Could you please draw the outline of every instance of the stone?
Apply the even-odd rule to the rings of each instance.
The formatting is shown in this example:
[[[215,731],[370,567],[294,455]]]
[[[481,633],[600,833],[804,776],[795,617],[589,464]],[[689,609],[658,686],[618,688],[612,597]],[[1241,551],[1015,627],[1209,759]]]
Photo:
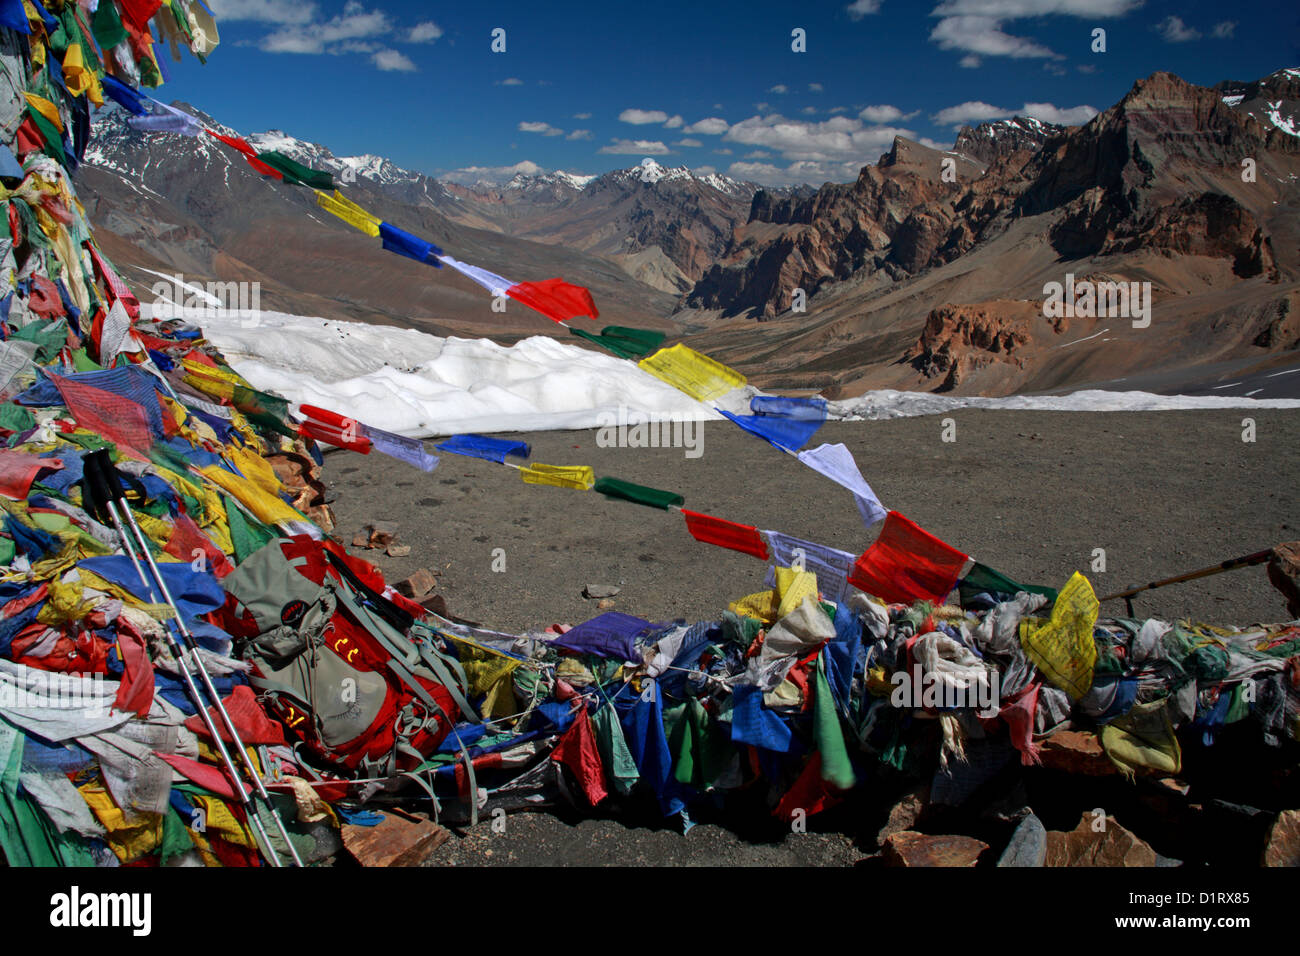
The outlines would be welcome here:
[[[405,579],[395,584],[394,588],[402,595],[415,600],[419,600],[434,590],[437,582],[435,576],[427,569],[421,568]]]
[[[1067,832],[1048,830],[1045,865],[1051,867],[1105,867],[1120,868],[1157,866],[1159,858],[1150,846],[1122,826],[1111,816],[1104,817],[1104,828],[1099,831],[1094,829],[1095,816],[1090,812],[1085,812],[1075,830]]]
[[[342,839],[345,850],[361,865],[367,867],[418,866],[451,836],[448,830],[431,821],[411,814],[389,811],[378,825],[370,827],[347,824],[342,827]]]
[[[386,554],[390,557],[403,557],[408,556],[411,552],[413,548],[409,545],[399,545],[394,543],[388,545],[386,549]]]
[[[1022,820],[1015,830],[1006,848],[997,862],[997,867],[1040,867],[1044,865],[1047,848],[1047,832],[1041,821],[1031,813]]]
[[[887,838],[896,833],[911,830],[919,820],[928,800],[928,785],[923,785],[903,795],[891,808],[887,821],[877,834],[876,843],[883,846]]]
[[[598,610],[606,610],[611,609],[615,606],[615,602],[609,599],[605,599],[598,602],[597,607]]]
[[[448,610],[445,598],[440,594],[432,594],[420,599],[418,603],[427,610],[443,617],[447,616]]]
[[[368,529],[356,533],[352,540],[352,546],[360,548],[370,548],[370,534]]]
[[[1282,595],[1287,604],[1288,612],[1292,617],[1300,617],[1300,541],[1281,543],[1274,547],[1267,566],[1268,579]]]
[[[610,585],[588,584],[584,589],[583,596],[588,599],[599,599],[612,598],[622,591],[620,587]]]
[[[1285,810],[1280,813],[1269,832],[1268,840],[1263,857],[1263,865],[1269,867],[1300,867],[1300,810]]]
[[[905,830],[891,835],[885,840],[883,858],[888,867],[973,867],[982,853],[989,848],[987,844],[974,838],[962,835],[931,835]]]
[[[1118,770],[1105,754],[1098,736],[1090,732],[1066,730],[1051,735],[1041,742],[1039,755],[1044,767],[1083,776],[1101,776],[1119,774]]]

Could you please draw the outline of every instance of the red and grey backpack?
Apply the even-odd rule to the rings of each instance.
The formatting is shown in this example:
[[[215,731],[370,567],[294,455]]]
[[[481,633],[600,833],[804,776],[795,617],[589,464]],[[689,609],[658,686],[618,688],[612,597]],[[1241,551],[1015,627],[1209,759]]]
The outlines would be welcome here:
[[[222,622],[236,639],[237,655],[254,666],[249,680],[264,705],[301,741],[308,754],[342,772],[366,776],[386,776],[414,769],[437,748],[457,720],[480,720],[465,698],[466,678],[457,661],[435,646],[436,637],[427,628],[414,628],[412,615],[379,593],[383,581],[375,567],[350,557],[336,544],[302,535],[274,540],[249,557],[221,582],[229,595]]]

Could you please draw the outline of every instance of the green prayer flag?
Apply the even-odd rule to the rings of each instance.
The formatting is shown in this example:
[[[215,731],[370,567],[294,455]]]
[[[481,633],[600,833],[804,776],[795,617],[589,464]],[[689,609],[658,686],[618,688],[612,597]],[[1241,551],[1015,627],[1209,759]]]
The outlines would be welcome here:
[[[1054,602],[1058,594],[1058,590],[1050,587],[1021,584],[992,568],[977,562],[959,585],[960,602],[964,608],[978,593],[991,592],[1013,595],[1022,591],[1041,595]]]
[[[825,669],[825,650],[818,657],[815,686],[814,711],[814,738],[822,759],[821,771],[822,779],[841,790],[851,789],[855,785],[856,779],[848,754],[838,716]]]
[[[259,153],[257,158],[281,174],[285,182],[294,185],[302,185],[330,192],[336,188],[332,173],[317,171],[298,163],[287,156],[277,151],[266,151]]]
[[[570,326],[570,332],[606,349],[620,358],[629,359],[638,359],[658,349],[666,337],[665,333],[620,326],[607,326],[597,335]]]
[[[597,746],[608,781],[619,794],[625,796],[631,793],[640,778],[639,772],[612,704],[606,703],[595,710],[591,717],[591,723],[595,734]]]
[[[109,2],[100,2],[91,21],[91,29],[98,44],[103,50],[108,51],[120,44],[128,38],[127,32],[122,23],[115,3]]]
[[[62,136],[59,130],[39,111],[29,105],[25,111],[45,141],[44,153],[54,159],[66,168],[68,164],[67,157],[62,144]]]
[[[595,481],[594,490],[608,496],[666,510],[671,505],[682,506],[685,500],[683,495],[639,485],[613,478],[601,477]]]
[[[234,552],[234,563],[238,565],[251,555],[278,536],[256,519],[245,513],[229,495],[222,495],[226,510]]]

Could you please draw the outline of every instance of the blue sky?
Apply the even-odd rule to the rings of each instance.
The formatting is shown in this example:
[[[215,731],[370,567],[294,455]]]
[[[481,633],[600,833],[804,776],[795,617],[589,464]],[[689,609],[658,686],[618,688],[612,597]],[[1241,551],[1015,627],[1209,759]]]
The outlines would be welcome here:
[[[458,179],[507,178],[513,168],[597,174],[653,157],[666,165],[687,165],[771,184],[852,180],[863,163],[874,162],[898,133],[935,145],[950,146],[959,123],[1027,112],[1043,120],[1080,122],[1117,101],[1138,77],[1167,69],[1199,84],[1257,77],[1300,62],[1298,15],[1275,3],[1114,0],[859,0],[855,2],[447,3],[389,0],[206,0],[219,18],[222,42],[205,67],[190,59],[167,64],[171,79],[159,95],[190,102],[246,134],[274,128],[329,146],[337,155],[379,153],[405,167]],[[1093,29],[1106,29],[1106,53],[1092,53]],[[806,52],[792,51],[794,29],[805,30]],[[491,50],[496,28],[505,30],[505,52]]]

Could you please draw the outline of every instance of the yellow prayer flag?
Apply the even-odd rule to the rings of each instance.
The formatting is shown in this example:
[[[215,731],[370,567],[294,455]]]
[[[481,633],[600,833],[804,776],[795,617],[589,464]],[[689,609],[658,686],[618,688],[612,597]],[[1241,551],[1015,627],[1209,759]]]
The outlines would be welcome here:
[[[1022,621],[1020,627],[1020,641],[1029,658],[1053,684],[1066,692],[1074,701],[1091,689],[1097,653],[1093,632],[1101,608],[1091,585],[1081,573],[1076,572],[1059,593],[1049,620],[1033,619]]]
[[[36,94],[25,91],[24,95],[29,105],[55,126],[60,132],[64,132],[64,125],[56,105],[49,100]]]
[[[766,624],[770,624],[777,620],[777,614],[780,604],[776,590],[774,589],[748,595],[730,604],[728,609],[739,616],[756,618]]]
[[[65,83],[70,93],[74,96],[80,96],[89,90],[92,84],[93,74],[85,68],[84,55],[80,44],[74,42],[68,46],[64,56],[62,67]]]
[[[666,383],[700,401],[712,400],[736,388],[746,384],[746,378],[734,370],[682,344],[662,349],[637,363],[642,369]]]
[[[818,583],[814,573],[806,570],[798,571],[788,568],[777,567],[775,571],[777,592],[780,597],[780,601],[776,616],[778,620],[797,609],[802,603],[805,597],[812,597],[815,603],[818,599]]]
[[[527,483],[548,485],[579,490],[589,490],[595,483],[593,468],[586,466],[556,466],[534,463],[519,468],[523,481]]]
[[[306,519],[292,507],[280,499],[268,493],[255,483],[232,473],[214,464],[200,470],[202,474],[244,505],[257,519],[265,524],[276,525],[287,522],[302,522]]]
[[[345,197],[336,189],[332,195],[315,189],[316,198],[319,206],[355,228],[374,238],[380,236],[380,219]]]

